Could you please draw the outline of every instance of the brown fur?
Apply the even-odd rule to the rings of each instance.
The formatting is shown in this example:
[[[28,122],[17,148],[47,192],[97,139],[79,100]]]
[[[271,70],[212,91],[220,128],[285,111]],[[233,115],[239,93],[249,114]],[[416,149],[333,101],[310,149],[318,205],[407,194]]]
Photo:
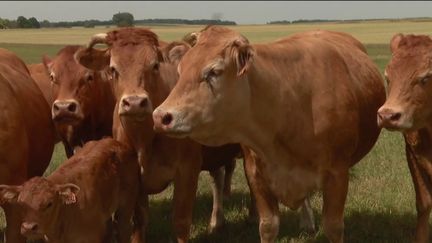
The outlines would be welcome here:
[[[54,128],[50,116],[50,112],[45,99],[42,93],[30,76],[28,70],[23,61],[14,54],[4,49],[0,49],[0,88],[1,92],[0,99],[1,114],[0,121],[0,156],[1,160],[0,165],[0,183],[16,185],[22,183],[30,177],[42,175],[49,163],[53,152],[55,137]],[[20,225],[21,221],[17,207],[9,204],[1,205],[5,211],[7,224],[5,235],[8,243],[25,242],[20,233]]]
[[[118,238],[118,242],[126,243],[130,242],[133,227],[130,223],[137,200],[139,183],[139,171],[134,152],[129,148],[110,138],[97,141],[92,141],[88,143],[72,157],[63,163],[59,168],[46,178],[35,177],[25,182],[22,186],[14,187],[2,186],[0,190],[3,200],[8,200],[12,203],[19,203],[24,209],[23,227],[36,224],[37,228],[27,229],[23,233],[30,238],[47,238],[49,242],[59,243],[86,242],[90,243],[101,242],[106,233],[106,222],[111,220],[111,214],[116,213]],[[12,198],[5,195],[18,194]]]
[[[429,36],[423,35],[406,35],[398,34],[393,37],[391,42],[392,58],[386,68],[386,72],[388,84],[388,96],[386,102],[378,111],[378,121],[381,126],[389,129],[402,132],[405,138],[406,154],[416,194],[417,222],[415,238],[415,242],[430,242],[429,229],[429,217],[432,206],[432,168],[430,165],[432,161],[431,150],[432,142],[432,46],[432,40]]]
[[[81,47],[76,45],[72,45],[63,47],[51,61],[48,57],[44,57],[44,64],[48,74],[54,74],[54,78],[52,86],[53,106],[53,115],[54,113],[54,102],[59,102],[71,100],[75,100],[78,105],[78,112],[74,115],[72,120],[62,120],[63,117],[71,117],[67,114],[53,116],[56,126],[57,131],[63,142],[68,157],[72,156],[74,149],[91,140],[97,140],[103,137],[112,135],[112,115],[114,108],[115,101],[110,84],[105,76],[103,71],[94,72],[77,63],[74,57],[75,53]]]
[[[370,151],[380,132],[376,122],[376,111],[385,99],[384,85],[380,73],[359,42],[349,35],[330,31],[311,31],[297,34],[266,44],[249,44],[241,34],[224,27],[209,27],[200,33],[196,44],[184,55],[179,64],[180,77],[175,87],[167,98],[153,113],[155,129],[178,138],[189,137],[203,144],[215,146],[228,143],[239,143],[244,146],[247,159],[245,163],[247,177],[256,200],[260,221],[261,242],[275,242],[279,227],[278,201],[293,209],[298,208],[310,193],[318,189],[323,189],[323,224],[324,232],[331,242],[343,242],[343,211],[348,188],[348,170]]]
[[[233,169],[233,161],[240,149],[238,145],[217,148],[221,156],[213,158],[219,165],[209,165],[215,161],[202,161],[206,156],[202,154],[203,146],[189,140],[178,140],[155,134],[153,130],[153,121],[151,115],[154,106],[159,105],[168,95],[177,79],[176,64],[167,63],[160,54],[168,56],[167,52],[174,46],[167,44],[161,49],[155,49],[158,45],[148,40],[148,36],[154,36],[143,29],[134,28],[137,33],[132,33],[134,29],[121,29],[108,33],[108,36],[115,34],[116,38],[109,37],[109,48],[105,52],[110,55],[101,55],[101,51],[84,49],[77,54],[77,60],[86,60],[85,65],[89,67],[100,67],[100,63],[104,63],[109,59],[113,62],[109,64],[115,69],[112,74],[114,78],[114,88],[117,99],[116,109],[114,115],[114,137],[120,141],[130,144],[135,148],[139,155],[140,163],[143,169],[142,182],[144,190],[142,211],[144,228],[147,222],[147,210],[146,205],[147,195],[162,192],[172,181],[174,185],[174,203],[173,222],[176,236],[179,242],[186,242],[189,237],[189,229],[192,222],[192,212],[196,191],[198,176],[202,169],[215,169],[211,172],[217,182],[222,180],[219,169],[221,165],[229,165]],[[147,99],[145,105],[137,106],[133,109],[129,108],[124,101],[136,97],[142,97],[139,99]],[[213,228],[221,226],[221,205],[217,204],[213,213],[213,217],[218,219],[212,224]],[[219,204],[222,200],[220,187],[214,195]],[[157,71],[153,65],[160,63]],[[203,152],[209,151],[214,152],[213,148]],[[90,57],[103,57],[93,59]],[[154,41],[158,39],[150,37]],[[126,43],[133,43],[127,46]]]

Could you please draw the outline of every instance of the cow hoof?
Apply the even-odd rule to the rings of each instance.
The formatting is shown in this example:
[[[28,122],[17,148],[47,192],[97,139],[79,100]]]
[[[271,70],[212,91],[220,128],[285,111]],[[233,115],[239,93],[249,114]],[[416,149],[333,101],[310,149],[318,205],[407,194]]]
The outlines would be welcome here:
[[[208,232],[209,234],[213,234],[218,232],[222,229],[225,224],[224,220],[221,220],[217,223],[210,223],[208,227]]]

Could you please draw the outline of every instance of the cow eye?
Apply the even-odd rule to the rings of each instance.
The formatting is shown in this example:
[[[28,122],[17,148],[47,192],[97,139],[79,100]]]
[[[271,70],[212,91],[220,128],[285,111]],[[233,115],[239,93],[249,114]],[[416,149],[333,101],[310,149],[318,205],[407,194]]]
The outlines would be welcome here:
[[[153,66],[153,71],[159,71],[160,65],[157,61]]]
[[[118,73],[118,72],[115,67],[111,66],[110,68],[111,78],[113,79],[117,79],[119,74]]]
[[[88,74],[87,79],[88,82],[92,82],[94,79],[94,75],[92,74]]]
[[[45,206],[45,210],[51,208],[53,204],[54,203],[50,202]]]
[[[222,70],[218,70],[212,69],[210,70],[209,70],[205,76],[205,80],[209,82],[213,80],[218,76],[220,75],[221,71]]]
[[[425,84],[430,80],[431,76],[427,76],[422,78],[421,77],[420,83],[424,85]]]
[[[53,73],[50,73],[49,77],[50,75],[50,80],[52,84],[58,84],[58,83],[55,79],[55,77]]]

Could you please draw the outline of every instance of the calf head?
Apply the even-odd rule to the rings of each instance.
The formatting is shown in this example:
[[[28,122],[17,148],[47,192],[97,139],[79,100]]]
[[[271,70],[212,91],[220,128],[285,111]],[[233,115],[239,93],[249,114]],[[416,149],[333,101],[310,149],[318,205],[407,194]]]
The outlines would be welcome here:
[[[424,127],[432,118],[432,39],[424,35],[407,35],[397,34],[392,38],[391,43],[392,58],[386,68],[385,74],[388,85],[388,96],[386,102],[378,111],[378,124],[382,127],[392,130],[404,131],[415,130]]]
[[[160,47],[157,35],[149,30],[141,28],[125,28],[109,32],[105,34],[98,34],[94,36],[86,49],[82,49],[77,53],[76,58],[81,64],[92,70],[99,70],[106,69],[112,83],[117,101],[116,109],[118,115],[124,127],[130,122],[138,122],[147,126],[151,130],[145,131],[152,133],[153,122],[152,117],[153,107],[159,105],[168,94],[164,80],[167,70],[177,63],[183,52],[186,52],[189,47],[186,43],[173,43],[163,48]],[[93,48],[98,43],[106,44],[108,48],[104,50]]]
[[[0,204],[17,204],[23,209],[23,221],[21,225],[21,234],[30,239],[42,239],[59,232],[57,228],[61,223],[61,212],[63,208],[77,203],[77,195],[80,189],[74,184],[55,184],[44,178],[38,177],[34,177],[23,184],[19,186],[0,185]]]
[[[99,73],[88,69],[76,62],[74,55],[79,48],[79,46],[66,46],[58,52],[57,56],[51,60],[51,59],[44,55],[43,61],[49,73],[53,88],[58,90],[54,96],[54,102],[52,106],[52,118],[57,124],[72,125],[76,125],[89,116],[91,112],[91,106],[94,101],[94,95],[98,92],[97,87],[101,81],[101,77]]]
[[[172,136],[181,137],[189,136],[202,143],[209,145],[219,145],[230,141],[230,137],[243,114],[249,110],[250,95],[248,79],[246,74],[252,65],[254,50],[245,37],[227,28],[214,26],[209,26],[196,35],[196,40],[191,41],[194,45],[182,58],[178,66],[179,80],[167,99],[154,111],[153,115],[156,130]],[[230,131],[226,128],[234,128]]]

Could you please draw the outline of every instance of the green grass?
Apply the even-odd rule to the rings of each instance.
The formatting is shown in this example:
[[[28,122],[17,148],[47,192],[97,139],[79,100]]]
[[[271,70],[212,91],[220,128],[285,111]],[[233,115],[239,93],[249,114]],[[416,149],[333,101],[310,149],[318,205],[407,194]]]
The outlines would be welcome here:
[[[362,161],[353,168],[345,210],[345,234],[346,242],[409,242],[412,238],[415,226],[415,195],[404,152],[404,144],[401,134],[383,131],[375,147]],[[191,242],[259,242],[258,228],[257,223],[248,222],[249,191],[245,179],[241,161],[238,161],[233,181],[233,195],[225,200],[224,208],[226,219],[226,225],[219,234],[207,235],[206,230],[211,211],[212,201],[210,184],[211,180],[207,173],[201,173],[193,217],[193,226],[191,232]],[[423,26],[408,22],[390,25],[389,23],[379,23],[373,26],[369,24],[333,24],[282,26],[241,26],[235,27],[254,41],[264,41],[280,37],[280,35],[308,29],[327,28],[351,32],[367,44],[368,53],[382,72],[390,57],[387,41],[393,35],[389,32],[413,32],[424,33],[426,28],[432,29],[432,24],[428,23]],[[150,208],[150,222],[148,232],[150,242],[168,242],[172,240],[171,213],[172,185],[166,190],[160,194],[151,197]],[[299,214],[286,208],[281,205],[281,226],[277,242],[326,242],[321,227],[317,234],[312,236],[302,233],[298,224]],[[45,40],[45,44],[0,44],[0,46],[14,51],[28,63],[39,62],[41,55],[46,54],[53,56],[61,46],[47,41],[47,35],[42,31],[38,38]],[[102,29],[60,30],[49,31],[63,31],[61,39],[74,41],[81,40],[73,43],[84,43],[92,32],[97,32]],[[179,27],[155,27],[162,36],[172,38],[179,38],[186,32],[200,29],[196,26],[188,27]],[[52,161],[47,173],[52,171],[65,159],[62,145],[57,145]],[[322,200],[319,192],[312,199],[312,204],[316,217],[317,225],[321,220],[321,210]],[[22,32],[28,36],[25,42],[33,43],[30,34],[39,32]],[[74,35],[68,39],[68,31]],[[0,40],[3,40],[2,33],[0,30]],[[386,34],[375,36],[382,31]]]

